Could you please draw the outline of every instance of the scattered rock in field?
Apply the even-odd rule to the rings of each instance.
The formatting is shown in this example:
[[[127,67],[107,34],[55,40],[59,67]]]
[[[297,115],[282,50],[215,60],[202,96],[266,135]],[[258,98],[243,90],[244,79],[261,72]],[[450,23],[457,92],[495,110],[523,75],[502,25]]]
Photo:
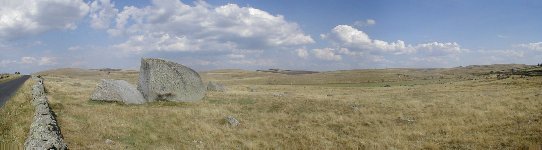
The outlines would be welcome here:
[[[110,144],[109,145],[114,143],[112,140],[108,139],[106,139],[105,142],[106,144]]]
[[[135,87],[135,86],[123,80],[102,79],[100,84],[97,86],[95,90],[91,96],[91,100],[104,101],[116,101],[123,102],[129,104],[141,104],[146,102],[142,95],[141,94]]]
[[[275,97],[281,97],[285,96],[285,94],[279,93],[273,93],[272,95]]]
[[[328,97],[334,96],[331,94],[327,94]]]
[[[511,75],[503,74],[498,74],[497,77],[498,80],[505,79],[509,78],[510,76]]]
[[[384,85],[384,87],[392,87],[389,85]]]
[[[415,119],[411,117],[399,117],[395,120],[399,123],[407,123],[411,124],[409,123],[414,123],[415,121]]]
[[[142,93],[144,98],[149,101],[161,100],[176,101],[196,101],[200,100],[204,97],[206,89],[201,79],[199,74],[190,68],[177,63],[160,59],[148,58],[141,59],[141,64],[139,78],[138,90]]]
[[[228,124],[232,126],[238,126],[240,123],[237,119],[232,116],[227,116],[225,119]]]
[[[248,91],[251,92],[256,92],[256,88],[254,87],[253,87],[249,86],[251,87],[247,87]]]
[[[225,88],[223,84],[212,82],[210,80],[207,86],[207,90],[209,91],[224,92],[225,90]]]
[[[357,104],[354,104],[350,106],[353,111],[357,111],[361,106]]]

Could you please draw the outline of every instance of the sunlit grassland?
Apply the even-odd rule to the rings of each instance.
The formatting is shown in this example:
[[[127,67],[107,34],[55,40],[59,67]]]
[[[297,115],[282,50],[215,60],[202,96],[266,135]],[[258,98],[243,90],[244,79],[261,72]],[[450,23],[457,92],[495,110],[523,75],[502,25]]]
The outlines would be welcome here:
[[[541,77],[513,78],[500,80],[472,74],[465,69],[388,69],[341,71],[301,75],[287,75],[238,70],[226,70],[200,73],[205,81],[213,81],[223,83],[227,86],[227,92],[209,92],[201,102],[190,103],[156,102],[139,105],[126,105],[118,103],[94,102],[89,100],[90,95],[101,78],[123,79],[135,84],[138,78],[137,72],[96,72],[73,69],[44,72],[45,84],[48,89],[51,106],[56,113],[65,139],[71,149],[170,149],[203,148],[207,149],[226,148],[299,148],[303,149],[318,148],[358,148],[383,149],[392,148],[405,149],[438,148],[483,149],[528,147],[542,144],[542,81]],[[225,123],[224,116],[233,115],[241,122],[241,126],[231,127]],[[107,139],[113,140],[112,144],[105,143]]]
[[[31,86],[34,82],[29,78],[20,88],[4,105],[0,110],[0,143],[22,146],[27,135],[28,134],[34,111],[32,106],[30,102],[32,98]]]

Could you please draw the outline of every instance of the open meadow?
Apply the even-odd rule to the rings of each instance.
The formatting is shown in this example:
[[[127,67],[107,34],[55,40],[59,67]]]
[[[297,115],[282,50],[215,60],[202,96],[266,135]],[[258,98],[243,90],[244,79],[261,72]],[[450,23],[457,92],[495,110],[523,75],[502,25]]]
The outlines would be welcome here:
[[[350,70],[294,75],[238,70],[220,70],[200,73],[205,83],[211,81],[226,84],[227,92],[208,92],[201,102],[185,103],[161,101],[137,105],[127,105],[119,103],[90,101],[89,98],[100,79],[121,79],[137,85],[138,71],[114,71],[110,73],[78,69],[62,69],[40,72],[43,76],[51,107],[56,114],[64,139],[71,149],[240,149],[286,148],[291,149],[349,149],[356,148],[379,149],[493,149],[525,148],[541,146],[542,137],[542,77],[532,77],[514,76],[500,80],[487,72],[498,71],[515,67],[494,65],[443,69],[390,69]],[[224,118],[231,115],[240,120],[240,125],[235,127],[228,125]]]

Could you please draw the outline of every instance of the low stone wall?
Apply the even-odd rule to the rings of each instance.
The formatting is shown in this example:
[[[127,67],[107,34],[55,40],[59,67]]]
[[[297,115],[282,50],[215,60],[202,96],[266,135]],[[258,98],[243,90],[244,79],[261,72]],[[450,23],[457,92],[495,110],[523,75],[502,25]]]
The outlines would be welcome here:
[[[32,86],[32,104],[35,108],[35,111],[33,121],[31,125],[29,135],[24,144],[25,150],[44,149],[67,149],[67,146],[63,139],[54,114],[50,108],[48,102],[48,100],[45,93],[45,89],[42,78],[32,77],[36,82],[36,84]]]

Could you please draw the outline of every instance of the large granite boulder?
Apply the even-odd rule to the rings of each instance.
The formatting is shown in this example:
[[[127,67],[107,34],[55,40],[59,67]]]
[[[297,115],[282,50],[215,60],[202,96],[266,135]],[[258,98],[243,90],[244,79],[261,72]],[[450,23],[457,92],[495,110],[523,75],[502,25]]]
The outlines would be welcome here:
[[[163,100],[184,102],[189,101],[196,101],[200,100],[204,97],[206,89],[198,73],[193,70],[192,69],[174,62],[159,59],[145,58],[141,62],[138,89],[142,93],[144,98],[148,101]]]
[[[225,86],[222,84],[214,82],[209,81],[208,85],[207,86],[207,90],[209,91],[224,92],[225,90]]]
[[[97,86],[95,90],[91,96],[91,100],[104,101],[116,101],[123,102],[127,104],[141,104],[146,102],[141,93],[137,90],[135,86],[123,80],[102,79],[100,84]]]

